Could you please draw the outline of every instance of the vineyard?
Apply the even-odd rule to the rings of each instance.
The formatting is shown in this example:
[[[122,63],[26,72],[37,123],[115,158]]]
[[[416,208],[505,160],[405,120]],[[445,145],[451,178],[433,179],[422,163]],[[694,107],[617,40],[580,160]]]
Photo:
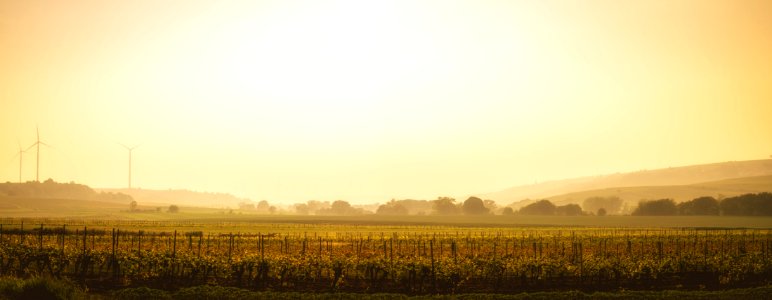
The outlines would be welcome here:
[[[404,231],[392,230],[378,232],[376,225],[366,232],[353,230],[352,225],[341,225],[326,233],[306,231],[304,226],[290,224],[272,225],[275,230],[226,233],[218,231],[208,232],[206,225],[195,231],[152,230],[118,228],[102,225],[82,226],[70,224],[4,222],[0,227],[0,275],[25,277],[37,275],[71,279],[95,291],[137,286],[170,289],[208,284],[266,291],[397,293],[412,294],[507,293],[527,291],[560,290],[604,291],[621,290],[680,289],[695,290],[763,286],[772,280],[772,231],[764,229],[713,229],[537,228],[481,228],[405,226]]]

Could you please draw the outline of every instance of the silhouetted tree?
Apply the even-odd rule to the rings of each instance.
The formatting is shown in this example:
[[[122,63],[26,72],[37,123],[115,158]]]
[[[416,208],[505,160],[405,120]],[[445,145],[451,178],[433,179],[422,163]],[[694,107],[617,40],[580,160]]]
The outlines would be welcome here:
[[[330,208],[330,204],[328,201],[320,202],[322,201],[312,200],[308,200],[307,203],[309,211],[309,213],[317,214],[321,214],[318,212],[322,211],[327,210]]]
[[[508,215],[506,216],[513,215],[514,215],[514,211],[512,207],[504,207],[502,211],[502,215]]]
[[[720,206],[718,200],[712,197],[700,197],[689,201],[680,203],[677,205],[679,214],[682,215],[719,215],[720,211]]]
[[[331,204],[330,208],[326,209],[321,209],[317,211],[317,214],[322,215],[355,215],[364,214],[364,210],[360,208],[355,208],[350,205],[347,201],[340,200],[336,200]]]
[[[170,213],[178,213],[179,211],[179,207],[176,205],[171,205],[169,206],[167,211]]]
[[[267,200],[263,200],[259,201],[256,207],[257,211],[265,213],[265,212],[269,212],[270,206],[270,205]]]
[[[137,202],[132,200],[130,203],[130,211],[135,211],[137,210],[137,206],[138,206]]]
[[[615,214],[619,213],[620,209],[621,209],[623,204],[623,200],[618,197],[614,196],[608,197],[591,197],[584,200],[581,206],[585,211],[596,211],[600,209],[600,208],[604,208],[608,213]]]
[[[605,209],[603,208],[599,208],[597,211],[597,216],[606,216],[607,213]]]
[[[487,214],[489,211],[487,207],[485,207],[484,202],[480,198],[474,197],[470,197],[462,203],[462,210],[464,214],[469,215],[476,215]]]
[[[494,200],[486,199],[487,200],[483,200],[484,207],[485,206],[488,210],[488,211],[492,213],[497,210],[498,207],[495,201]]]
[[[349,213],[352,208],[352,206],[347,201],[339,200],[335,200],[331,205],[331,211],[333,214],[342,215]]]
[[[439,197],[438,199],[433,201],[433,207],[434,213],[442,215],[453,215],[459,213],[459,207],[455,203],[455,199],[447,197]]]
[[[520,214],[529,215],[555,215],[556,206],[548,200],[545,199],[528,205],[520,209],[519,212]]]
[[[239,209],[244,210],[255,210],[255,204],[252,202],[240,202],[239,205]]]
[[[675,215],[679,212],[675,203],[672,199],[661,199],[659,200],[647,201],[643,201],[639,203],[638,207],[633,211],[632,215],[639,216],[660,216]]]
[[[307,204],[301,203],[299,203],[294,205],[295,210],[296,214],[303,215],[308,215],[310,211],[309,212],[309,207]]]
[[[721,212],[725,215],[737,215],[760,216],[768,216],[772,215],[772,194],[764,192],[766,193],[754,194],[746,194],[734,197],[725,198],[720,203]]]
[[[406,199],[402,200],[396,200],[396,204],[397,203],[403,206],[407,209],[408,213],[406,214],[417,214],[415,215],[424,214],[428,214],[432,212],[433,208],[433,201],[422,200]]]
[[[570,216],[578,216],[583,214],[582,208],[579,205],[575,204],[566,204],[568,205],[559,206],[555,207],[555,215]]]
[[[393,199],[391,201],[385,204],[379,206],[376,211],[376,214],[385,215],[408,215],[408,210],[405,206],[398,202]]]

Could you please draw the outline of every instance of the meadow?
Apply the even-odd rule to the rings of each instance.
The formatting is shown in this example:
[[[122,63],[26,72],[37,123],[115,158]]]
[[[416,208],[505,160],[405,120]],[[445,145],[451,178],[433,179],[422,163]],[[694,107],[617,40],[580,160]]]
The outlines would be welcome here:
[[[723,290],[767,286],[772,276],[772,232],[769,217],[631,217],[627,216],[585,217],[513,217],[450,218],[435,216],[404,218],[377,217],[257,216],[241,215],[191,219],[182,214],[165,220],[97,219],[2,219],[0,229],[0,275],[22,278],[37,276],[68,279],[89,290],[103,293],[141,287],[170,291],[204,285],[212,285],[256,291],[324,293],[393,293],[406,295],[503,294],[552,291],[612,292],[626,290]],[[658,224],[656,228],[635,225]]]

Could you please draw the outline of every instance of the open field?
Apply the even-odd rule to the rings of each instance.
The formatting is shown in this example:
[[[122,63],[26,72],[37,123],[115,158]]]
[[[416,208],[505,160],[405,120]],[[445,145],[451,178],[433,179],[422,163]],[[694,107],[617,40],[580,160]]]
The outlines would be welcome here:
[[[200,230],[205,227],[208,231],[223,232],[265,232],[264,228],[295,231],[295,227],[300,226],[309,231],[329,232],[344,231],[398,231],[417,228],[421,230],[458,230],[458,228],[482,228],[488,230],[498,228],[531,228],[548,227],[609,228],[734,228],[768,229],[772,227],[772,217],[726,216],[528,216],[408,216],[404,217],[369,215],[361,216],[304,216],[282,215],[237,215],[181,213],[177,214],[161,213],[157,218],[133,218],[133,213],[114,214],[110,220],[95,217],[83,218],[28,218],[0,219],[4,223],[18,223],[23,221],[29,224],[71,224],[75,226],[86,226],[111,227],[132,230]]]
[[[663,227],[654,228],[599,226],[518,226],[514,225],[496,226],[492,223],[455,223],[425,216],[422,225],[351,218],[335,221],[330,218],[276,216],[250,219],[241,215],[241,220],[224,218],[197,221],[181,219],[162,221],[115,220],[7,219],[0,220],[0,275],[24,276],[48,276],[69,278],[93,291],[108,291],[142,286],[165,290],[208,284],[260,291],[327,292],[425,294],[493,293],[500,294],[543,291],[694,290],[733,289],[768,285],[772,276],[772,231],[769,227],[750,229]],[[744,218],[750,220],[769,222],[766,218]],[[594,221],[606,217],[585,217]]]

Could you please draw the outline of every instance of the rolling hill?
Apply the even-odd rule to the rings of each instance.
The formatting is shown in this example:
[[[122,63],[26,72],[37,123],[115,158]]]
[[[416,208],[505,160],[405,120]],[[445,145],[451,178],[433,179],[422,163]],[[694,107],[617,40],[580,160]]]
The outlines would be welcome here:
[[[239,198],[230,194],[224,193],[216,193],[198,192],[186,190],[177,190],[173,189],[165,190],[137,189],[95,189],[98,191],[108,193],[117,193],[129,195],[141,205],[146,204],[173,204],[190,206],[222,208],[227,207],[234,208],[238,208],[240,202],[248,202],[251,200],[244,198]]]
[[[557,205],[562,205],[570,203],[581,204],[586,199],[590,197],[609,197],[614,196],[624,200],[629,208],[634,208],[640,200],[651,200],[667,198],[673,199],[677,202],[688,201],[703,196],[711,196],[719,199],[723,197],[730,197],[749,193],[772,192],[772,175],[760,176],[738,178],[708,182],[685,185],[655,186],[620,187],[591,190],[570,193],[549,197],[545,197]]]
[[[737,161],[687,166],[653,170],[649,170],[627,173],[620,173],[602,176],[588,177],[551,181],[530,185],[517,186],[496,192],[476,194],[480,198],[493,200],[503,205],[513,203],[513,207],[517,208],[532,201],[521,201],[527,199],[541,199],[578,192],[624,187],[646,187],[682,185],[691,185],[706,182],[713,182],[728,179],[772,175],[772,158],[762,160]]]

